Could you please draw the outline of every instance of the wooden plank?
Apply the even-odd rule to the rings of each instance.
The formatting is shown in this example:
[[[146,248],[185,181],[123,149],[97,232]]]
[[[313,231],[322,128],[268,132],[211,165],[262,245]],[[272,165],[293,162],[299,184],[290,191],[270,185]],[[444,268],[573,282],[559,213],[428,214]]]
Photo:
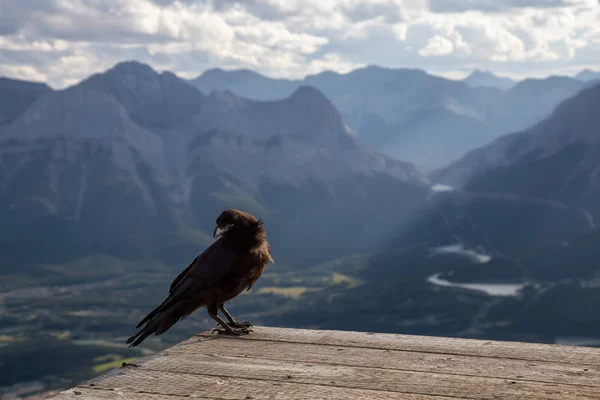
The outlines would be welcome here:
[[[131,400],[175,400],[180,398],[221,399],[366,399],[447,400],[456,399],[581,400],[600,399],[600,349],[507,342],[334,331],[314,331],[273,328],[255,328],[251,335],[238,338],[203,333],[161,352],[136,361],[136,366],[119,368],[57,396],[57,400],[87,399],[92,400],[126,399]]]
[[[154,400],[189,400],[191,396],[183,395],[179,396],[175,395],[164,395],[149,393],[144,393],[124,392],[121,390],[112,390],[81,387],[77,387],[61,392],[57,396],[50,398],[53,400],[87,400],[91,399],[96,400],[135,400],[139,399]],[[196,399],[202,399],[215,400],[215,397],[201,397],[197,396]]]
[[[242,357],[250,360],[244,362],[252,363],[251,359],[277,360],[284,363],[290,360],[302,363],[365,367],[437,373],[442,374],[498,378],[511,380],[595,386],[600,388],[600,367],[552,362],[535,362],[519,360],[457,355],[448,356],[443,354],[419,353],[407,351],[349,347],[298,343],[274,342],[255,340],[238,340],[237,338],[219,337],[209,341],[199,341],[189,340],[165,351],[165,355],[192,360],[203,359],[205,355],[216,357]]]
[[[132,400],[144,399],[155,400],[151,395],[176,396],[190,398],[203,398],[229,400],[240,400],[244,399],[301,400],[321,399],[336,400],[360,399],[377,400],[452,400],[456,398],[441,396],[432,397],[424,395],[403,393],[342,388],[333,386],[311,385],[288,381],[252,380],[237,377],[182,374],[160,371],[147,370],[142,367],[138,368],[130,367],[117,370],[73,390],[82,392],[81,396],[68,393],[61,394],[53,400],[91,399],[95,400],[114,399],[114,398]],[[118,395],[111,397],[107,397],[106,391],[113,391]],[[94,391],[90,390],[89,384],[93,385]],[[89,388],[84,393],[85,386]]]
[[[257,340],[294,343],[306,343],[352,347],[397,350],[452,355],[462,355],[535,361],[544,361],[582,365],[600,366],[600,349],[581,347],[543,344],[514,342],[492,341],[456,338],[430,337],[426,336],[368,333],[345,331],[334,331],[255,327],[252,333],[239,339],[244,340]],[[202,338],[215,337],[209,332],[201,332],[198,336]]]
[[[374,392],[379,390],[404,394],[416,394],[471,399],[494,398],[494,396],[526,400],[557,400],[600,399],[600,389],[596,387],[563,385],[493,378],[373,368],[323,365],[298,362],[257,359],[247,360],[239,356],[229,357],[199,354],[190,357],[183,352],[157,355],[141,362],[135,372],[140,373],[147,371],[178,374],[177,386],[184,377],[189,380],[200,379],[244,378],[250,381],[288,382],[318,387],[336,387],[342,390],[346,388]],[[109,378],[101,384],[111,384]],[[151,390],[152,394],[165,392]]]

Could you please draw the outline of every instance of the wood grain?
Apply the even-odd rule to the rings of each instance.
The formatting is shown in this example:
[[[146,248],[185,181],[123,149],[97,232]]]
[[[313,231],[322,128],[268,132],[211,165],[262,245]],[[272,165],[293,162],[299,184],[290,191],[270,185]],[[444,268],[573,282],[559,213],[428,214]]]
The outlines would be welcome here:
[[[255,359],[249,361],[235,357],[226,357],[206,355],[199,357],[175,357],[167,355],[150,360],[140,365],[140,371],[145,369],[193,375],[243,378],[250,380],[263,380],[277,382],[289,382],[375,391],[382,390],[387,392],[410,393],[438,396],[446,396],[470,399],[493,398],[494,394],[509,398],[551,400],[593,398],[600,394],[600,387],[575,386],[511,380],[496,378],[478,377],[358,367],[336,366],[317,364],[309,364],[289,361],[285,363],[279,361]]]
[[[469,355],[481,357],[487,357],[536,361],[548,361],[591,365],[600,366],[600,349],[593,349],[582,347],[503,341],[495,341],[425,336],[370,333],[347,331],[308,330],[301,329],[267,328],[258,327],[253,334],[242,337],[241,340],[254,340],[273,341],[293,343],[308,343],[352,347],[410,351],[424,353],[431,353],[453,355]],[[203,332],[198,335],[204,338],[215,337],[209,332]]]
[[[353,366],[437,373],[442,374],[500,378],[504,379],[591,386],[600,387],[600,367],[567,363],[544,362],[471,356],[408,352],[407,351],[348,347],[343,346],[261,341],[257,340],[248,341],[235,338],[220,337],[203,345],[193,341],[184,342],[179,346],[166,350],[165,354],[175,357],[183,356],[190,361],[203,356],[275,360],[283,363],[293,361],[311,364],[324,364],[332,366]]]
[[[365,399],[447,400],[456,399],[579,400],[600,399],[600,349],[577,347],[417,336],[330,331],[317,331],[259,327],[245,337],[228,337],[202,333],[159,353],[137,360],[133,366],[119,368],[56,396],[57,400],[87,399],[92,400],[130,399],[169,400],[196,398],[201,399],[292,399]]]
[[[441,396],[434,397],[416,394],[408,394],[388,392],[381,390],[373,391],[342,388],[332,386],[310,385],[282,381],[254,380],[221,376],[211,376],[180,374],[161,371],[141,370],[132,368],[121,374],[109,374],[101,380],[90,382],[95,385],[93,390],[89,388],[75,388],[74,391],[81,391],[81,395],[73,395],[69,393],[61,393],[55,400],[91,399],[100,400],[117,398],[134,400],[141,399],[151,399],[149,395],[178,396],[188,398],[235,400],[247,399],[300,400],[322,399],[341,400],[357,399],[380,400],[452,400],[456,398]],[[107,397],[106,391],[116,392],[114,397]]]

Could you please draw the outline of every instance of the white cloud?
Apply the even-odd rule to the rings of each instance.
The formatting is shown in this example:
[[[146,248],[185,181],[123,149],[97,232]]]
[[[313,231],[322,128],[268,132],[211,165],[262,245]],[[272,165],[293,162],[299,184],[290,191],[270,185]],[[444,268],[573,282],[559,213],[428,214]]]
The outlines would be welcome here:
[[[536,8],[543,9],[565,7],[577,3],[577,0],[430,0],[430,9],[434,12],[461,12],[473,10],[492,12],[503,12],[509,10],[528,8]]]
[[[459,74],[471,68],[483,68],[510,75],[559,73],[600,64],[600,7],[597,0],[276,0],[3,0],[0,18],[0,73],[26,79],[44,79],[57,86],[63,86],[129,58],[152,64],[156,69],[167,69],[192,77],[205,69],[217,66],[250,68],[275,76],[296,77],[326,69],[344,72],[361,65],[374,64],[399,67],[425,67],[440,74]]]
[[[441,56],[449,54],[453,52],[454,46],[452,41],[440,35],[436,35],[429,40],[426,46],[419,50],[419,54],[426,57],[431,56]]]
[[[33,67],[29,65],[8,67],[4,65],[0,65],[0,76],[7,75],[17,77],[20,79],[30,81],[43,82],[47,81],[47,76],[39,71]]]

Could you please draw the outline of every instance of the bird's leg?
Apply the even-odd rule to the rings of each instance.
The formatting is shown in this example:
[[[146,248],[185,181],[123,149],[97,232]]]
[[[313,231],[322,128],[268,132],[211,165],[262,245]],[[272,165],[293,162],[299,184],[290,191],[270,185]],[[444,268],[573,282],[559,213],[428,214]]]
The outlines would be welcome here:
[[[231,335],[240,336],[244,334],[248,334],[250,331],[246,328],[235,329],[230,326],[218,316],[218,308],[215,304],[215,306],[208,306],[208,313],[211,318],[216,321],[218,325],[219,325],[224,329],[213,329],[213,333],[216,332],[220,334],[226,334]]]
[[[241,322],[237,322],[224,306],[224,304],[222,304],[218,307],[225,316],[229,322],[228,323],[229,326],[235,328],[251,328],[252,324],[248,321],[240,323]]]

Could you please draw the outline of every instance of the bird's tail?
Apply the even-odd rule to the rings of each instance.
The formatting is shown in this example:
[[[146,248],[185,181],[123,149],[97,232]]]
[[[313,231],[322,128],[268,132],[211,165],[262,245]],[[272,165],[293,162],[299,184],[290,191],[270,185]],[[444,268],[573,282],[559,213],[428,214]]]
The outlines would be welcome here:
[[[128,347],[134,347],[138,345],[142,342],[150,335],[156,332],[160,323],[162,319],[162,313],[166,311],[173,302],[174,299],[172,297],[168,297],[157,307],[139,322],[136,328],[140,328],[141,326],[145,324],[143,328],[134,335],[127,339],[126,343],[131,345]]]
[[[147,323],[145,327],[132,336],[127,339],[126,343],[131,345],[128,347],[134,347],[138,345],[144,341],[148,336],[156,332],[159,322],[159,318],[154,318]]]

